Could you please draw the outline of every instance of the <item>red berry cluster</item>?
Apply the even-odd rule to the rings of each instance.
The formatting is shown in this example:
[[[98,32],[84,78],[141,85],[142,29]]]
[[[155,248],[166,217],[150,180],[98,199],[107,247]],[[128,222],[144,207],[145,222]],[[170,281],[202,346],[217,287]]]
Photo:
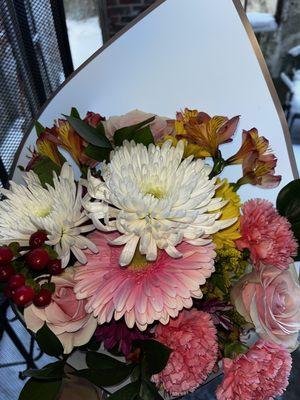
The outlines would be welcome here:
[[[25,255],[24,266],[20,272],[14,263],[14,253],[10,247],[0,247],[0,282],[6,284],[4,291],[7,297],[11,298],[18,306],[25,306],[32,302],[38,307],[44,307],[50,304],[52,296],[51,285],[48,283],[39,285],[38,280],[34,281],[32,278],[32,272],[36,274],[47,269],[49,279],[53,275],[58,275],[62,273],[61,260],[51,258],[46,248],[45,243],[47,236],[46,232],[38,231],[31,235],[29,243],[30,248],[29,252]],[[44,271],[42,276],[46,275]]]

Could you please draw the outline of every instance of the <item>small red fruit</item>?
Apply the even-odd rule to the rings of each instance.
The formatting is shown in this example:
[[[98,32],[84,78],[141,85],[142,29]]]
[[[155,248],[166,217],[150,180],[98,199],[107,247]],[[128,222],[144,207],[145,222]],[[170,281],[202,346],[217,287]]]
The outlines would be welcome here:
[[[15,271],[12,265],[9,263],[10,264],[0,266],[0,282],[6,282],[14,275]]]
[[[47,233],[43,231],[37,231],[30,236],[29,243],[30,247],[33,249],[41,247],[45,242],[47,239]]]
[[[24,306],[31,302],[33,300],[34,296],[34,289],[30,286],[29,286],[24,285],[16,289],[15,293],[13,295],[13,301],[19,306]]]
[[[3,291],[4,295],[8,298],[12,298],[15,292],[15,290],[11,290],[8,286],[6,286]]]
[[[63,271],[61,264],[61,260],[60,259],[56,259],[54,260],[50,260],[50,261],[47,267],[48,268],[48,272],[53,275],[58,275],[62,273]]]
[[[45,268],[49,262],[50,258],[48,253],[45,249],[41,248],[36,248],[29,252],[26,256],[26,261],[31,268],[35,270],[41,270]]]
[[[5,264],[9,262],[13,259],[14,255],[12,251],[9,247],[0,247],[0,265]]]
[[[19,287],[23,286],[25,283],[25,279],[24,275],[20,274],[16,274],[12,276],[9,281],[8,286],[11,290],[14,290],[18,288]]]
[[[43,307],[47,306],[51,303],[52,293],[50,290],[43,288],[42,288],[39,293],[34,296],[33,302],[35,306],[39,307]]]

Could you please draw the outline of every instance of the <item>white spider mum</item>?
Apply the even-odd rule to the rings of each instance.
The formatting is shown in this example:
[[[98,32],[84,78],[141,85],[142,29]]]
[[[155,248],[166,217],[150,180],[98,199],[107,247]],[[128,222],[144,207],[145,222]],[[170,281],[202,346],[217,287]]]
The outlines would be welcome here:
[[[175,248],[183,240],[195,246],[204,245],[211,241],[210,235],[233,224],[237,219],[223,220],[218,220],[220,213],[208,213],[220,209],[227,203],[221,199],[213,197],[216,189],[215,178],[211,180],[208,177],[211,167],[207,166],[202,160],[193,160],[192,156],[183,160],[184,144],[181,140],[176,147],[172,147],[170,142],[165,142],[162,147],[151,145],[147,147],[141,144],[136,144],[128,141],[111,153],[111,161],[107,166],[104,162],[101,167],[102,180],[92,177],[89,172],[87,181],[83,182],[87,187],[88,193],[83,200],[83,205],[91,219],[99,230],[108,231],[118,230],[121,235],[111,242],[115,245],[125,245],[119,260],[121,266],[128,265],[132,259],[138,244],[140,253],[146,256],[147,260],[154,261],[157,257],[157,248],[163,249],[173,258],[181,257],[181,253]]]
[[[85,224],[89,219],[87,215],[82,210],[81,199],[82,201],[82,186],[75,183],[73,170],[66,162],[62,168],[61,173],[59,177],[54,173],[53,187],[49,185],[44,189],[37,175],[32,171],[25,173],[24,178],[27,186],[21,185],[11,182],[10,190],[2,189],[2,192],[7,198],[0,203],[0,244],[7,244],[14,241],[19,242],[23,246],[28,246],[30,235],[38,230],[45,230],[48,235],[48,239],[47,244],[53,245],[64,267],[68,264],[71,250],[80,263],[86,263],[86,257],[82,250],[88,248],[94,252],[98,252],[97,248],[91,241],[81,234],[87,232],[91,231],[95,228],[93,224]]]

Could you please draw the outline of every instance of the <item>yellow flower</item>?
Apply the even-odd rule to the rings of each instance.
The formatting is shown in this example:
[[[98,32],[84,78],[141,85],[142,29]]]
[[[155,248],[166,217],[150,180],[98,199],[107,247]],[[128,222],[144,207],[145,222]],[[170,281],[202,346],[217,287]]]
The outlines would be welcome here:
[[[240,199],[236,192],[234,192],[232,187],[225,178],[223,181],[219,180],[216,182],[222,183],[220,187],[216,190],[215,197],[220,197],[229,202],[222,208],[222,214],[220,218],[221,220],[231,218],[239,218],[234,224],[229,227],[222,230],[213,235],[213,240],[216,245],[216,249],[221,249],[227,247],[235,248],[235,240],[240,238],[239,228],[240,206],[241,206]]]
[[[84,149],[83,145],[84,141],[75,131],[67,120],[59,119],[56,124],[55,128],[56,134],[61,146],[67,150],[76,162],[79,166],[80,164]]]
[[[60,166],[62,166],[62,161],[60,155],[57,148],[57,144],[53,141],[53,137],[55,140],[55,138],[52,133],[47,127],[46,129],[40,136],[37,140],[36,142],[36,146],[39,154],[46,157],[50,158],[54,163]]]
[[[96,166],[98,162],[85,154],[84,151],[88,144],[72,127],[67,120],[58,119],[52,128],[46,128],[37,140],[36,145],[39,154],[50,158],[55,163],[60,166],[63,164],[61,155],[58,149],[60,147],[64,148],[72,157],[76,163],[80,166],[84,165],[92,168]]]
[[[258,157],[261,161],[266,161],[273,160],[274,156],[271,152],[269,146],[269,142],[264,136],[260,136],[256,128],[253,128],[248,131],[243,130],[242,137],[242,144],[240,148],[236,154],[232,156],[226,161],[228,165],[238,164],[242,164],[246,157],[248,157],[251,152],[256,152]]]
[[[180,135],[184,135],[186,132],[184,125],[189,122],[192,118],[196,119],[199,113],[198,110],[191,110],[187,108],[185,108],[183,112],[177,112],[176,114],[175,127],[176,134]]]
[[[187,141],[186,150],[186,154],[193,155],[197,158],[212,157],[217,157],[219,145],[231,141],[231,138],[235,131],[239,120],[238,116],[228,119],[227,117],[219,116],[210,117],[207,113],[197,111],[186,108],[181,112],[177,112],[173,127],[173,136],[178,139],[184,139]]]
[[[167,140],[171,141],[173,146],[176,147],[177,144],[179,140],[182,140],[185,144],[183,157],[186,158],[192,155],[196,158],[203,158],[209,155],[208,154],[208,153],[204,151],[201,147],[195,144],[189,143],[186,139],[182,139],[178,138],[175,136],[174,136],[169,135],[165,136],[162,142],[161,142],[157,144],[161,145]]]
[[[226,275],[230,275],[230,279],[223,279],[227,282],[226,287],[232,287],[233,279],[237,279],[244,273],[247,266],[248,262],[244,257],[242,252],[235,248],[225,246],[221,249],[217,250],[216,267],[217,272],[221,272]]]
[[[203,292],[207,298],[217,298],[228,301],[231,288],[239,278],[241,276],[244,274],[248,263],[247,259],[243,253],[233,247],[229,247],[225,245],[222,249],[217,249],[217,256],[215,260],[215,271],[209,279],[206,284],[206,285],[201,288]]]
[[[196,158],[202,158],[209,157],[210,153],[205,148],[194,141],[191,141],[187,134],[186,128],[187,124],[191,123],[195,124],[201,121],[206,121],[211,118],[205,113],[201,113],[197,110],[191,110],[185,107],[184,111],[176,113],[176,119],[174,124],[175,136],[176,138],[184,140],[186,145],[185,150],[184,157],[188,157],[188,156],[192,155]]]

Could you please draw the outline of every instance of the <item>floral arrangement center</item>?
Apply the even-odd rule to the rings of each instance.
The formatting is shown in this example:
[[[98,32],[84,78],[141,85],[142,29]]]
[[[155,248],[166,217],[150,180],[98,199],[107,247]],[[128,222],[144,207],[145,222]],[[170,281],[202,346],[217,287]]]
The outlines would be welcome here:
[[[204,245],[210,242],[210,235],[233,224],[237,219],[218,220],[221,215],[220,209],[227,203],[221,199],[214,197],[216,187],[216,179],[208,179],[211,168],[200,159],[196,160],[191,156],[183,160],[184,143],[180,140],[175,148],[170,142],[166,141],[161,147],[151,144],[147,147],[133,142],[126,142],[112,153],[110,163],[101,165],[101,179],[94,178],[90,174],[84,183],[87,187],[89,196],[85,199],[84,206],[97,228],[103,231],[117,231],[121,234],[110,243],[114,245],[124,245],[119,261],[121,266],[126,266],[131,262],[137,246],[141,254],[146,255],[147,261],[153,261],[157,259],[157,249],[162,249],[170,256],[175,258],[182,257],[182,253],[175,247],[183,241],[196,246]],[[104,219],[104,224],[98,219]]]

